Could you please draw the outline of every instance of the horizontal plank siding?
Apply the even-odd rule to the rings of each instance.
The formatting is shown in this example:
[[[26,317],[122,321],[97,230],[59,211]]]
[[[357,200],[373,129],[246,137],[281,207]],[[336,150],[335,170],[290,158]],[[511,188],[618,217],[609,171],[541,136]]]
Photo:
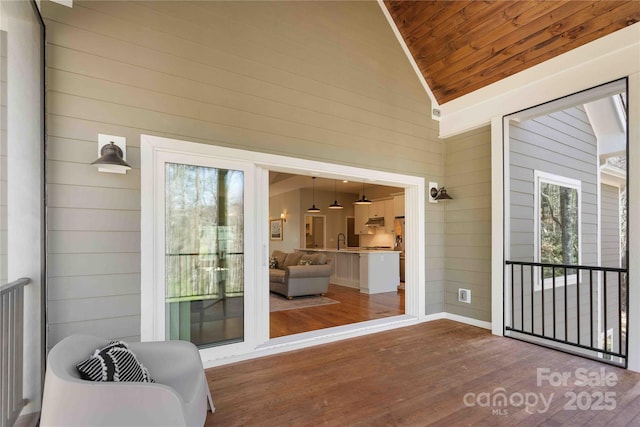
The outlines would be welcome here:
[[[597,265],[598,261],[597,237],[598,233],[598,193],[597,144],[595,136],[583,107],[579,106],[517,123],[511,121],[509,130],[510,186],[509,196],[510,210],[510,250],[513,255],[508,255],[508,259],[523,261],[532,261],[536,259],[534,253],[534,170],[541,171],[581,181],[581,231],[580,242],[582,254],[581,265]]]
[[[49,224],[50,346],[72,332],[86,332],[113,337],[140,337],[140,134],[147,134],[235,148],[419,176],[429,181],[442,181],[444,174],[444,147],[432,118],[430,102],[376,2],[109,2],[75,1],[72,9],[50,2],[43,2],[43,14],[47,28],[48,185]],[[442,312],[444,297],[444,221],[442,204],[427,206],[426,312]],[[127,161],[134,167],[125,175],[98,173],[89,163],[97,158],[97,133],[122,136],[127,138]],[[477,206],[486,222],[488,205]],[[470,156],[484,155],[470,146]],[[489,182],[489,174],[483,170],[483,182]]]
[[[490,128],[484,128],[445,140],[445,181],[440,185],[445,185],[453,200],[437,203],[444,206],[445,220],[445,273],[446,285],[444,299],[445,311],[462,316],[484,321],[491,321],[491,223],[490,219],[491,203],[491,189]],[[460,288],[471,290],[471,304],[458,302],[458,292]]]

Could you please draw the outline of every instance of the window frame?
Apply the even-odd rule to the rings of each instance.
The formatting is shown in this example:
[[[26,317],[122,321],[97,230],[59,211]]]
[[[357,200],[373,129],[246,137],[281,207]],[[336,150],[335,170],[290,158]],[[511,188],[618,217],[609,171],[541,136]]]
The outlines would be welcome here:
[[[541,262],[541,244],[540,209],[541,207],[540,194],[541,183],[545,183],[573,189],[577,190],[578,219],[578,261],[577,265],[581,265],[582,257],[582,182],[576,179],[538,170],[534,170],[534,213],[533,217],[534,225],[534,262]],[[554,278],[543,279],[537,268],[534,286],[535,291],[539,291],[544,283],[544,289],[550,289],[554,287]],[[555,287],[562,287],[566,285],[575,285],[578,281],[577,273],[566,276],[567,284],[564,276],[555,278]]]

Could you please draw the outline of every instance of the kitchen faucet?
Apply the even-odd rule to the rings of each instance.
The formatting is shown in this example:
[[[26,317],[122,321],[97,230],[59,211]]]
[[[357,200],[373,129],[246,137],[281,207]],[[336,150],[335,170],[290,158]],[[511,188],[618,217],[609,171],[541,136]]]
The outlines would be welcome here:
[[[339,252],[340,248],[340,241],[342,235],[342,241],[346,246],[346,238],[344,234],[343,233],[339,233],[337,237],[337,249]]]

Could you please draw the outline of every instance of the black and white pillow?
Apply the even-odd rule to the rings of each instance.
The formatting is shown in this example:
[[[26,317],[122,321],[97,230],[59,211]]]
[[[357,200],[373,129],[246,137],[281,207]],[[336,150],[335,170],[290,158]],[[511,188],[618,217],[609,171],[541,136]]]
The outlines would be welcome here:
[[[269,268],[272,269],[277,269],[279,264],[278,263],[278,258],[274,256],[270,258]]]
[[[137,359],[134,353],[127,347],[126,343],[119,341],[111,341],[107,346],[101,349],[96,349],[93,355],[89,358],[77,364],[77,368],[81,378],[85,380],[107,382],[105,381],[124,382],[155,382],[150,376],[148,369],[143,366]]]

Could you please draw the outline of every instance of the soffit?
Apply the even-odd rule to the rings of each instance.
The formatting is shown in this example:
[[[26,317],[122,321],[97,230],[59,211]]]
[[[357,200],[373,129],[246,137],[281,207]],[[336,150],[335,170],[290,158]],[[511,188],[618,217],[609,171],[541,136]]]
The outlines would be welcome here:
[[[384,0],[385,5],[439,105],[467,94],[640,21],[640,1],[486,1],[424,1]]]

